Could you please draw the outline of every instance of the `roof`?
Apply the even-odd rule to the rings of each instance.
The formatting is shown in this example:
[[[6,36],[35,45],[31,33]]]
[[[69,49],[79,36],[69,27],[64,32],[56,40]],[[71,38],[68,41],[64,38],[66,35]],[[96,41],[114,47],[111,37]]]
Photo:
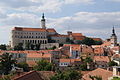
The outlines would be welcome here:
[[[102,80],[108,80],[109,77],[112,77],[112,72],[104,69],[98,68],[88,73],[83,75],[83,79],[86,80],[92,80],[88,77],[91,75],[92,76],[101,76],[102,78]]]
[[[68,62],[69,63],[74,63],[76,61],[81,61],[81,59],[60,59],[60,63]]]
[[[50,58],[51,56],[51,54],[39,53],[34,53],[36,54],[33,53],[29,53],[31,54],[27,54],[27,58]]]
[[[120,58],[120,54],[114,54],[112,57],[113,59],[118,58]]]
[[[81,33],[72,33],[72,36],[83,36],[83,34]]]
[[[53,28],[48,28],[47,31],[50,32],[55,32],[57,31]]]
[[[101,46],[105,47],[110,46],[111,46],[111,42],[109,41],[105,41]]]
[[[94,48],[94,53],[97,54],[103,54],[105,50],[104,49],[103,47],[98,47]]]
[[[100,38],[92,38],[93,40],[98,41],[102,41],[102,39]]]
[[[84,40],[85,38],[85,36],[74,36],[72,37],[76,40]]]
[[[64,35],[59,34],[55,35],[49,35],[52,37],[68,37],[68,35]]]
[[[46,32],[46,29],[40,28],[28,28],[18,27],[14,27],[13,30],[22,31],[37,31]]]
[[[43,79],[42,79],[41,75],[38,75],[40,74],[35,71],[31,71],[27,73],[15,78],[14,80],[45,80]]]
[[[108,56],[94,56],[94,61],[100,61],[109,62],[110,60]]]

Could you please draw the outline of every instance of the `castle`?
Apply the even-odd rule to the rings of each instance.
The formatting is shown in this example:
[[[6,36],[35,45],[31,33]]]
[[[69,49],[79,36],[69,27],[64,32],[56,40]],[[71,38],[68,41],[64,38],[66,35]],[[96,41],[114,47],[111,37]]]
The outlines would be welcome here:
[[[54,46],[59,47],[59,44],[63,44],[67,42],[67,39],[73,40],[75,42],[82,40],[86,38],[86,36],[85,36],[81,33],[73,33],[70,31],[67,32],[67,35],[65,35],[57,33],[55,29],[53,28],[47,28],[46,26],[46,22],[44,14],[42,15],[41,24],[41,28],[29,28],[19,27],[15,27],[12,29],[11,42],[10,44],[12,48],[13,48],[19,44],[20,43],[22,43],[24,48],[25,48],[26,44],[27,43],[34,44],[32,45],[41,44],[40,48],[43,49],[50,48]],[[117,36],[116,36],[114,28],[113,29],[113,33],[111,37],[111,42],[112,46],[116,46],[117,42]],[[93,40],[98,41],[102,41],[102,39],[98,38],[92,38]]]

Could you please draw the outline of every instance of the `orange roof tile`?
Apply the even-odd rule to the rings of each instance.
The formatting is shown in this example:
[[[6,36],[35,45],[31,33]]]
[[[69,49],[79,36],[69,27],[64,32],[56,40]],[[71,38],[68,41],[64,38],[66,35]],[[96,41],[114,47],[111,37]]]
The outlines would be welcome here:
[[[14,30],[21,31],[37,31],[46,32],[48,30],[41,28],[26,28],[18,27],[14,27],[13,31]]]
[[[99,61],[110,62],[110,60],[108,56],[94,56],[94,60],[93,58],[94,61]]]
[[[57,31],[53,28],[48,28],[47,31],[50,32],[55,32]]]
[[[36,72],[38,71],[31,71],[27,73],[15,78],[14,80],[39,80],[45,80],[41,78],[43,77],[40,75],[38,75],[40,74]]]
[[[109,77],[113,77],[111,76],[113,75],[111,71],[106,70],[104,69],[98,68],[94,70],[84,75],[83,74],[83,79],[86,80],[92,80],[88,77],[91,75],[92,76],[99,76],[97,77],[101,76],[102,78],[102,80],[108,80]]]
[[[98,41],[102,41],[102,39],[100,38],[92,38],[93,40]]]
[[[29,53],[31,54],[27,54],[27,58],[50,58],[51,56],[51,54],[47,54],[43,53],[44,54],[40,53],[42,54],[38,53],[35,53],[37,54]]]
[[[81,33],[72,33],[72,36],[83,36],[83,34]]]
[[[77,61],[81,61],[81,59],[60,59],[60,63],[65,62],[73,63],[73,62]]]

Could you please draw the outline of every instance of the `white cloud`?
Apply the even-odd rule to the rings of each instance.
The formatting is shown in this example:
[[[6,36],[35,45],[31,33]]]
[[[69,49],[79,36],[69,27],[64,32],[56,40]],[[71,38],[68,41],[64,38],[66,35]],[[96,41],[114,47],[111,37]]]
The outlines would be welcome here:
[[[0,7],[2,7],[13,10],[19,11],[23,11],[36,12],[50,12],[54,13],[60,11],[62,6],[69,4],[72,4],[70,5],[75,4],[89,4],[95,2],[92,0],[3,0],[1,1],[0,2]]]
[[[81,3],[89,4],[95,2],[92,0],[64,0],[66,4],[73,4],[78,3],[76,4]]]
[[[11,13],[13,14],[9,14],[8,13],[7,18],[1,20],[1,22],[5,25],[13,25],[11,26],[15,25],[24,26],[30,26],[28,25],[33,26],[37,26],[39,23],[39,19],[38,21],[39,17],[33,14],[23,13]]]
[[[119,26],[120,18],[120,12],[97,12],[99,13],[93,12],[95,13],[91,12],[79,12],[73,15],[74,16],[69,16],[58,18],[46,18],[47,22],[47,27],[51,27],[56,29],[59,33],[66,33],[66,31],[71,30],[74,32],[80,32],[84,34],[85,35],[93,37],[107,38],[109,38],[111,34],[111,30],[113,26],[113,25],[118,25],[116,26],[115,26],[117,35],[118,35],[119,41],[120,39],[120,31],[119,33],[120,29],[119,27],[120,25]],[[38,28],[40,24],[40,19],[37,15],[28,13],[11,13],[13,14],[8,14],[6,18],[2,19],[0,19],[0,22],[4,25],[0,25],[0,27],[2,27],[0,31],[0,35],[3,36],[3,40],[4,39],[6,40],[7,35],[4,38],[4,33],[9,33],[11,28],[15,26],[32,27],[36,27]],[[4,26],[6,27],[3,27]]]
[[[120,22],[120,12],[100,12],[100,13],[92,13],[92,12],[78,12],[78,13],[76,13],[76,14],[70,17],[63,17],[63,18],[58,18],[58,19],[51,19],[49,20],[48,26],[54,26],[54,28],[57,28],[57,31],[61,32],[61,33],[66,32],[67,30],[73,30],[74,32],[81,32],[89,36],[91,35],[91,36],[95,36],[95,37],[97,36],[97,37],[101,37],[101,38],[109,38],[110,35],[111,33],[111,29],[112,29],[113,25],[118,25],[118,26],[116,26],[117,34],[118,34],[118,36],[120,36],[120,33],[119,30],[120,30],[120,28],[119,27],[120,25],[119,25],[119,22]],[[120,40],[120,37],[119,37],[119,40]],[[58,26],[56,27],[56,26]]]

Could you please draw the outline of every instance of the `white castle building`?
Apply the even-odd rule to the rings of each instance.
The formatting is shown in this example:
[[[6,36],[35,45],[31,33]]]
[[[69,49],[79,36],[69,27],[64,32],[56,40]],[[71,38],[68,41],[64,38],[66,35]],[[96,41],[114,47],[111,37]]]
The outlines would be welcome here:
[[[10,34],[12,34],[11,39],[11,47],[13,48],[20,43],[24,44],[23,45],[24,48],[25,46],[26,43],[35,44],[41,44],[41,48],[43,49],[48,48],[50,48],[54,46],[58,47],[59,45],[56,43],[48,43],[48,36],[51,35],[57,35],[58,34],[55,29],[51,28],[46,28],[44,14],[42,16],[41,23],[41,27],[43,28],[29,28],[19,27],[15,27],[12,29],[12,33]]]

